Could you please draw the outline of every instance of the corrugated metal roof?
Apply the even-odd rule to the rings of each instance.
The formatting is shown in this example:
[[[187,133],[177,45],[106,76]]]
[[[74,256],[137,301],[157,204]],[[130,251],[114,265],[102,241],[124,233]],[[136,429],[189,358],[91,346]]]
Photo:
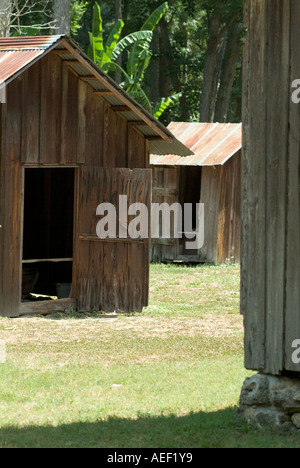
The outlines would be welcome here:
[[[3,50],[10,50],[8,51],[17,50],[21,50],[38,49],[42,50],[47,48],[57,42],[57,41],[64,36],[59,35],[53,36],[32,36],[10,37],[0,38],[0,48],[3,52]]]
[[[7,81],[9,79],[15,78],[24,68],[32,63],[43,54],[45,50],[49,49],[57,43],[61,36],[39,36],[35,37],[22,37],[0,38],[0,85]]]
[[[182,158],[175,155],[162,156],[151,155],[151,164],[155,165],[198,166],[210,166],[223,165],[235,154],[242,148],[242,124],[200,123],[172,122],[168,127],[175,137],[194,152],[194,156]]]
[[[144,127],[138,127],[140,132],[150,139],[150,150],[152,154],[177,154],[181,156],[185,156],[193,154],[191,150],[185,146],[182,142],[178,141],[170,131],[150,114],[123,90],[106,74],[100,69],[87,57],[73,40],[65,36],[36,36],[34,37],[22,37],[0,38],[0,85],[7,84],[12,81],[34,63],[43,55],[54,49],[58,50],[58,56],[66,63],[70,62],[70,66],[80,79],[84,79],[96,89],[103,90],[107,96],[103,95],[103,99],[105,99],[116,107],[121,106],[120,111],[123,117],[129,116],[128,120],[140,121]],[[151,137],[155,137],[152,141]]]
[[[31,62],[42,54],[42,51],[38,50],[27,50],[29,51],[9,52],[0,52],[0,84],[2,84],[9,78]]]

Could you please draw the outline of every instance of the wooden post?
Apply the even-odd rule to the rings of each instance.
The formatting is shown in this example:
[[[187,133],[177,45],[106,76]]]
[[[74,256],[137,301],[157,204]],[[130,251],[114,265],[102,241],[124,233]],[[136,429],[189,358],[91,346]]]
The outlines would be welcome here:
[[[300,243],[299,152],[300,105],[292,102],[292,81],[300,78],[300,62],[297,50],[300,39],[299,21],[300,17],[300,4],[295,0],[245,0],[244,13],[247,31],[244,59],[244,99],[242,205],[242,308],[245,321],[245,366],[250,369],[278,376],[286,371],[300,372],[300,365],[292,362],[292,342],[300,337]]]

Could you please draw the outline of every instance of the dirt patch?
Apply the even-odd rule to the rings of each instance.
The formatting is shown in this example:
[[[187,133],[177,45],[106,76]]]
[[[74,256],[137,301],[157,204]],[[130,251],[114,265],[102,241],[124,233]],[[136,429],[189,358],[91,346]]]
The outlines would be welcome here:
[[[64,343],[98,338],[108,340],[115,332],[134,335],[143,338],[156,337],[167,338],[173,335],[193,337],[197,336],[214,337],[222,337],[235,336],[243,332],[243,321],[240,315],[221,315],[208,314],[199,318],[180,317],[176,318],[147,317],[143,316],[127,317],[122,316],[105,318],[88,318],[76,320],[72,319],[49,320],[49,318],[28,318],[16,319],[13,323],[5,321],[0,322],[0,338],[7,343],[14,344],[25,342],[39,344],[59,342]]]

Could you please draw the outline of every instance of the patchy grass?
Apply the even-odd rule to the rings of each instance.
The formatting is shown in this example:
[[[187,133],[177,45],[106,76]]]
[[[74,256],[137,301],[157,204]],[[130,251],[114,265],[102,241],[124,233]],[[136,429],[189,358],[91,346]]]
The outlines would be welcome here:
[[[223,266],[219,267],[211,266],[178,266],[170,264],[171,265],[153,265],[151,278],[150,289],[152,300],[149,309],[150,313],[153,314],[191,317],[209,314],[215,316],[219,314],[222,316],[229,314],[239,314],[240,271],[238,266]]]
[[[55,314],[47,318],[31,317],[16,319],[0,319],[0,338],[7,343],[7,363],[0,365],[0,447],[105,447],[109,448],[132,447],[174,448],[191,447],[295,447],[299,445],[296,437],[276,434],[271,431],[254,431],[238,420],[236,410],[241,386],[246,376],[252,375],[243,368],[243,334],[242,319],[239,313],[239,268],[235,266],[225,267],[195,267],[152,265],[150,306],[141,314],[126,316],[95,314],[82,315],[71,312],[63,315]]]

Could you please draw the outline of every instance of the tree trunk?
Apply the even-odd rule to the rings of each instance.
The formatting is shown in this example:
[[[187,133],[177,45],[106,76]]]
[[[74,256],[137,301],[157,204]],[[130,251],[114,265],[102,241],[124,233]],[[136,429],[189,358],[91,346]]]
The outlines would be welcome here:
[[[210,105],[210,122],[216,122],[215,117],[215,112],[218,92],[220,81],[221,73],[223,65],[226,48],[227,40],[227,33],[226,31],[218,48],[215,61],[214,80],[212,91],[212,95]]]
[[[115,18],[116,22],[121,19],[123,18],[122,11],[122,0],[115,0]],[[117,73],[115,73],[115,81],[119,84],[121,83],[122,79],[121,80],[121,75]],[[122,54],[116,59],[116,63],[121,67],[122,67]]]
[[[172,66],[173,68],[172,60],[171,45],[170,45],[168,24],[163,16],[159,24],[160,36],[160,42],[159,46],[160,50],[159,76],[159,92],[161,97],[166,97],[170,96],[171,92],[171,84]]]
[[[189,121],[191,116],[190,113],[190,107],[187,101],[186,95],[183,91],[180,101],[182,115],[182,119],[185,121]],[[188,80],[188,65],[184,63],[182,73],[182,79],[183,87],[187,86]],[[185,32],[185,47],[188,51],[190,45],[189,42],[189,33],[187,25],[187,23],[184,23],[183,25]]]
[[[71,0],[54,0],[53,11],[54,18],[57,22],[54,30],[57,35],[65,34],[66,35],[70,35],[70,18]]]
[[[150,91],[149,96],[152,103],[156,103],[160,101],[160,87],[159,89],[160,81],[160,62],[159,58],[160,52],[160,42],[159,31],[155,29],[152,42],[151,47],[153,55],[149,65],[149,69],[148,73],[150,77]]]
[[[226,122],[231,99],[232,89],[234,81],[237,65],[242,52],[241,37],[243,26],[241,23],[234,23],[228,35],[228,37],[225,55],[223,62],[220,85],[218,95],[215,114],[215,120],[221,123]]]
[[[117,22],[120,19],[122,19],[122,0],[115,0],[115,18]]]
[[[11,20],[12,8],[12,4],[10,0],[0,0],[0,37],[9,37],[10,35]]]
[[[213,122],[213,116],[214,106],[212,105],[215,100],[214,96],[215,90],[215,82],[216,62],[218,47],[220,42],[222,38],[219,37],[219,32],[221,24],[220,22],[220,18],[215,17],[210,20],[210,37],[208,42],[205,61],[204,74],[200,105],[200,111],[199,122]]]

